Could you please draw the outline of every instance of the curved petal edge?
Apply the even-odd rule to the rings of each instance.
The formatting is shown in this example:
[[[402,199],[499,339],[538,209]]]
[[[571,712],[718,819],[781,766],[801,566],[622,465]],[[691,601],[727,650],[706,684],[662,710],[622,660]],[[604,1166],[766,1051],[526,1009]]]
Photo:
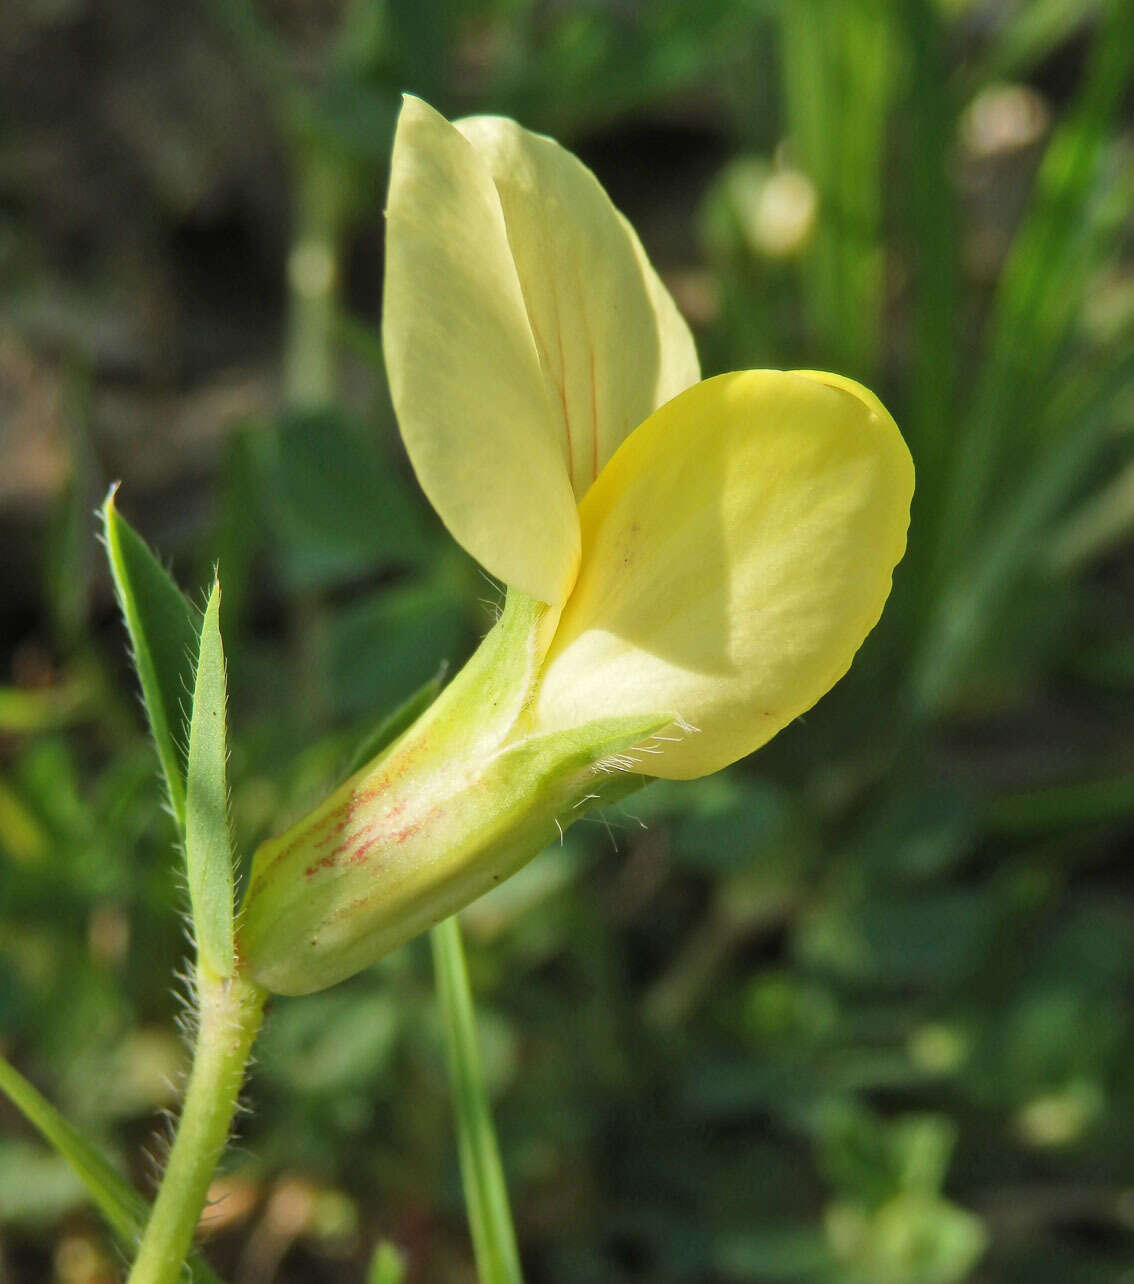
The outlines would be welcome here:
[[[848,379],[812,372],[750,371],[719,376],[693,387],[662,407],[622,444],[580,506],[583,563],[547,657],[534,712],[537,725],[548,729],[603,718],[665,710],[675,717],[674,738],[641,764],[650,775],[683,779],[708,774],[756,749],[819,699],[844,673],[880,615],[905,544],[913,486],[913,463],[895,423],[874,395]]]

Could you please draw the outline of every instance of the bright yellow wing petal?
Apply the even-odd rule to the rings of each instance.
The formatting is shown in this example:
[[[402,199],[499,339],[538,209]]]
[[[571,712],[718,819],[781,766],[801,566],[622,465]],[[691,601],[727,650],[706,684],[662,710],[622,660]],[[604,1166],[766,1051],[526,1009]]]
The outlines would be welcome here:
[[[485,160],[499,191],[511,248],[553,409],[557,413],[575,494],[581,498],[625,437],[659,406],[701,378],[691,332],[647,259],[639,239],[588,168],[557,143],[501,117],[470,117],[455,123]]]
[[[538,599],[558,604],[570,589],[578,562],[579,532],[575,501],[565,465],[559,417],[551,406],[509,244],[500,198],[484,160],[454,127],[419,99],[405,98],[393,147],[387,217],[383,336],[392,399],[409,455],[425,492],[456,539],[493,575]]]
[[[641,770],[666,778],[689,778],[713,772],[757,748],[817,700],[842,676],[881,611],[890,590],[892,570],[904,551],[913,481],[913,461],[893,421],[872,393],[836,376],[757,371],[720,376],[700,384],[663,406],[625,441],[582,502],[582,566],[550,650],[535,710],[536,723],[545,728],[572,726],[605,717],[664,711],[698,728],[643,760]]]

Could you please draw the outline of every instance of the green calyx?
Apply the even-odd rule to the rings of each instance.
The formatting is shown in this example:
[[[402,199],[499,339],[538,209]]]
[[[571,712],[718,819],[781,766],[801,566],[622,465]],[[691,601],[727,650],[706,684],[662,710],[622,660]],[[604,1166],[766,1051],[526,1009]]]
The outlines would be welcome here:
[[[433,704],[404,734],[288,832],[263,844],[255,854],[236,947],[249,976],[266,989],[287,995],[318,991],[348,977],[428,927],[455,912],[509,876],[591,808],[624,796],[643,781],[616,759],[667,725],[671,717],[609,719],[562,732],[535,734],[527,721],[545,644],[545,606],[512,591],[501,618],[463,670]]]

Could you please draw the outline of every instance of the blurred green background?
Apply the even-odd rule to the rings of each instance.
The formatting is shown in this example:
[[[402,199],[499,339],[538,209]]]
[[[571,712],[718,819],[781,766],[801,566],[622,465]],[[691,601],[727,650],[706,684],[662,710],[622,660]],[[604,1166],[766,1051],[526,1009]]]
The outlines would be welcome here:
[[[706,372],[763,365],[834,368],[877,388],[905,431],[920,472],[909,548],[884,619],[837,690],[750,761],[700,783],[655,785],[587,824],[465,915],[470,962],[529,1284],[1130,1284],[1134,1279],[1134,885],[1126,859],[1134,829],[1134,461],[1131,72],[1134,8],[1128,0],[440,0],[216,0],[164,7],[139,0],[7,0],[0,26],[0,1048],[144,1188],[184,1060],[174,973],[186,954],[178,860],[92,516],[109,480],[122,479],[119,505],[197,596],[219,558],[234,730],[233,809],[243,851],[299,815],[334,782],[367,727],[486,631],[498,593],[448,538],[412,480],[387,402],[378,339],[384,170],[400,91],[420,93],[448,115],[495,110],[553,134],[585,158],[632,221],[695,329]],[[383,1237],[406,1257],[409,1284],[472,1282],[427,948],[419,940],[337,990],[274,1004],[206,1244],[233,1284],[363,1281]],[[0,1279],[85,1284],[118,1279],[120,1263],[66,1167],[0,1102]]]

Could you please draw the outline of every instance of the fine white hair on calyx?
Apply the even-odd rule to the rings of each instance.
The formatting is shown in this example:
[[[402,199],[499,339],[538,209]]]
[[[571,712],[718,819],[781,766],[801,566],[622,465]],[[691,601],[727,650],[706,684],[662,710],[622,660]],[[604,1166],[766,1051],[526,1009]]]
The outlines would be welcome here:
[[[664,752],[664,745],[679,743],[688,735],[699,734],[700,729],[680,716],[672,718],[672,724],[683,734],[677,735],[665,735],[655,733],[628,751],[610,755],[595,763],[592,769],[597,773],[610,775],[619,772],[633,772],[642,762],[640,755],[658,755]]]
[[[608,775],[620,772],[632,772],[635,766],[639,765],[641,760],[632,753],[624,752],[610,755],[594,764],[593,770],[599,773]]]
[[[492,597],[478,597],[478,602],[487,608],[492,618],[493,625],[497,624],[503,613],[507,595],[507,587],[487,573],[483,568],[476,566],[477,572],[488,585],[492,591]]]
[[[577,809],[589,801],[600,801],[602,797],[598,794],[590,793],[577,800],[573,805],[573,809]]]

